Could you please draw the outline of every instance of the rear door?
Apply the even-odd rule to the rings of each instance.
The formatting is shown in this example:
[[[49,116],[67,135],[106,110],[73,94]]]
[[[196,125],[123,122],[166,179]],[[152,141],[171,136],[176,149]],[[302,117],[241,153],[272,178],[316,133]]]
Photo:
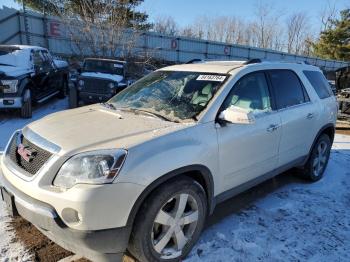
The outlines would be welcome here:
[[[217,131],[219,148],[219,157],[220,169],[223,179],[223,189],[228,190],[275,169],[277,164],[278,148],[281,135],[281,121],[279,115],[273,109],[271,95],[265,73],[263,72],[254,72],[242,77],[234,86],[225,101],[221,110],[234,106],[252,111],[255,117],[255,123],[251,124],[232,124],[228,123],[217,127]]]
[[[270,70],[268,74],[272,85],[276,103],[277,110],[282,122],[282,134],[279,151],[279,161],[278,166],[282,166],[301,159],[307,155],[317,132],[317,120],[319,116],[318,105],[311,102],[306,90],[298,76],[293,70]]]

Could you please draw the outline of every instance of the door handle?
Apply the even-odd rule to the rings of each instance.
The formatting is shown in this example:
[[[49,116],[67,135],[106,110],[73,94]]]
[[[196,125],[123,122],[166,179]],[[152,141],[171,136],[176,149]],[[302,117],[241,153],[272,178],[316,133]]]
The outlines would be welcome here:
[[[275,124],[271,124],[267,129],[268,132],[272,132],[278,129],[279,127],[279,125]]]
[[[313,113],[309,113],[307,116],[307,119],[311,119],[315,116],[314,115]]]

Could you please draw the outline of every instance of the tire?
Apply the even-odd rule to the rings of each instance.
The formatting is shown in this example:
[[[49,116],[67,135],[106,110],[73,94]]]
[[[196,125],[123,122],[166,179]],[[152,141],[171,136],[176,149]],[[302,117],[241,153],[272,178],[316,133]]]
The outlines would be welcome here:
[[[148,261],[153,262],[153,261],[168,262],[181,261],[189,253],[199,237],[203,228],[207,214],[207,200],[205,192],[202,186],[194,180],[187,178],[181,178],[183,179],[173,180],[168,183],[162,185],[153,192],[151,194],[142,205],[136,217],[132,231],[128,251],[137,259],[144,262]],[[180,203],[187,203],[184,205],[180,205]],[[184,207],[185,212],[181,211]],[[182,206],[182,209],[178,205]]]
[[[21,117],[24,118],[31,118],[32,116],[32,100],[31,93],[30,89],[26,89],[24,94],[23,101],[24,101],[22,106],[20,110]]]
[[[62,84],[62,86],[57,96],[60,99],[64,99],[66,96],[68,88],[68,85],[67,80],[64,80]]]
[[[69,88],[69,108],[74,108],[78,107],[78,94],[77,90],[75,86],[73,86]]]
[[[307,162],[301,171],[301,176],[313,182],[315,182],[321,179],[327,166],[330,154],[331,146],[331,141],[328,135],[324,134],[322,134],[318,139],[313,148]]]

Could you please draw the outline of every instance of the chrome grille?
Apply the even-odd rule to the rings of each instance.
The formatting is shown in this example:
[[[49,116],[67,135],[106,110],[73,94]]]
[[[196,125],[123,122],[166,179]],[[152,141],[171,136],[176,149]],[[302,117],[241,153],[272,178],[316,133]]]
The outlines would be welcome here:
[[[40,169],[48,160],[53,154],[39,147],[27,140],[21,133],[16,133],[9,146],[7,153],[12,162],[32,176],[36,174]],[[29,161],[25,160],[18,152],[18,147],[20,143],[27,149],[33,151],[32,157]]]

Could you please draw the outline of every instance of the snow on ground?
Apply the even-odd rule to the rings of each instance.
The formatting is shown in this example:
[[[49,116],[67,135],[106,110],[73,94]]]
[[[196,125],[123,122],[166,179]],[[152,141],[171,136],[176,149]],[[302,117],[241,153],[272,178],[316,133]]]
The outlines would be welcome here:
[[[8,215],[4,205],[0,202],[0,262],[21,261],[25,262],[26,261],[32,261],[32,257],[25,249],[21,244],[21,243],[15,240],[15,236],[9,225],[10,218]]]
[[[187,262],[220,261],[319,261],[350,261],[350,136],[336,135],[331,157],[323,179],[316,183],[304,183],[300,181],[283,186],[254,202],[251,206],[229,216],[208,228],[202,235],[199,242],[186,260]]]
[[[186,262],[213,261],[315,261],[350,261],[350,136],[336,135],[330,160],[324,179],[314,184],[306,183],[297,179],[284,183],[275,190],[265,190],[264,187],[269,187],[271,182],[264,186],[257,187],[251,191],[267,191],[246,207],[230,212],[222,219],[208,227],[203,233],[198,243],[188,257]],[[55,100],[34,110],[34,118],[30,120],[22,120],[16,114],[0,113],[0,151],[4,149],[8,139],[15,130],[21,128],[28,123],[50,113],[67,108],[67,100]],[[19,241],[15,241],[13,232],[9,231],[7,223],[9,219],[4,209],[4,205],[0,203],[0,261],[25,261],[30,260],[30,256],[21,245]],[[239,198],[235,198],[220,205],[222,210],[230,206],[238,205]],[[217,216],[218,210],[213,215]]]

